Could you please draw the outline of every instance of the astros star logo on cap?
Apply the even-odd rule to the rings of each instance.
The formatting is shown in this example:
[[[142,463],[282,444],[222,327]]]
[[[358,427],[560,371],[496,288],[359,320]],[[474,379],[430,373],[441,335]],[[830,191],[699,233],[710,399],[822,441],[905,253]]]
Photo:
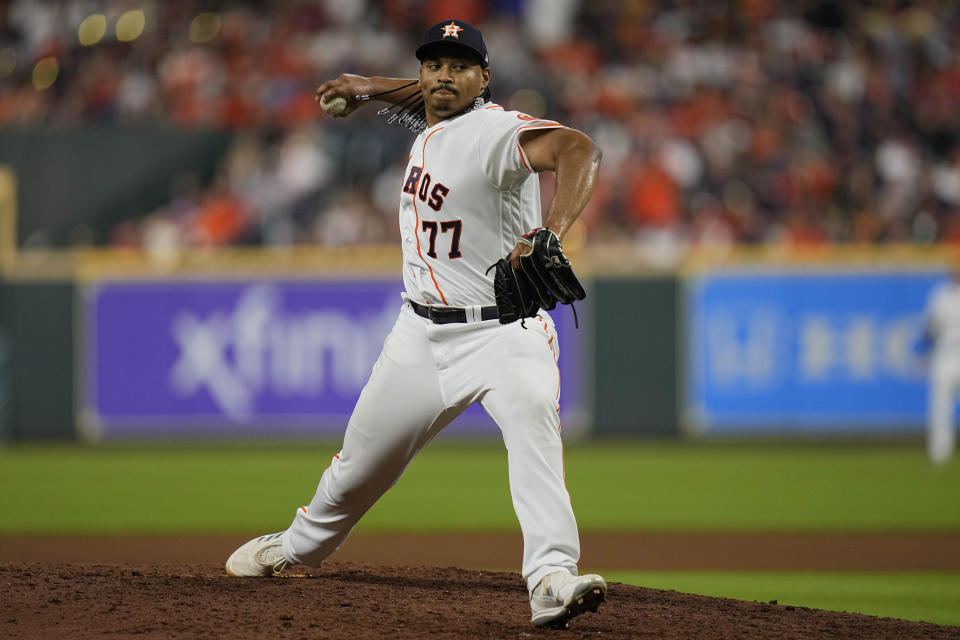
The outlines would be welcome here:
[[[444,31],[443,36],[444,38],[451,37],[459,39],[459,32],[463,30],[460,26],[456,25],[452,20],[451,23],[443,27]]]

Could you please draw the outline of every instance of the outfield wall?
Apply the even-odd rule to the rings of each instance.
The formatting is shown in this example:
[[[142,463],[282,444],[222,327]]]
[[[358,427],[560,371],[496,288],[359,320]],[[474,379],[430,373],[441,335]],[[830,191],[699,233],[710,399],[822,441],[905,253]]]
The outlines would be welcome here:
[[[279,254],[253,251],[161,261],[121,252],[18,256],[3,285],[0,396],[0,434],[7,438],[80,437],[88,439],[261,437],[338,437],[401,303],[390,249]],[[589,296],[578,308],[579,330],[568,308],[552,312],[561,334],[562,418],[567,435],[692,437],[921,434],[923,428],[926,387],[924,354],[919,350],[923,305],[930,288],[947,273],[943,256],[886,261],[825,259],[795,261],[743,259],[694,264],[667,273],[584,253],[574,258],[586,278]],[[453,434],[496,438],[499,434],[482,412],[474,409],[455,424]]]

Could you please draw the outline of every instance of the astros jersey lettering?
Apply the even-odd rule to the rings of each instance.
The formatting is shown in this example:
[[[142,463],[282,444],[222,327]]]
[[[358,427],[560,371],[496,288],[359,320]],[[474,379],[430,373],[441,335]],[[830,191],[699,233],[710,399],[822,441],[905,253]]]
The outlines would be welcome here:
[[[401,192],[399,218],[402,240],[404,285],[408,296],[421,304],[460,307],[495,305],[491,276],[486,273],[491,264],[510,252],[519,236],[540,225],[541,207],[538,179],[520,145],[519,136],[524,131],[562,127],[554,121],[536,119],[516,111],[505,111],[498,105],[488,105],[428,128],[419,135],[412,146]]]

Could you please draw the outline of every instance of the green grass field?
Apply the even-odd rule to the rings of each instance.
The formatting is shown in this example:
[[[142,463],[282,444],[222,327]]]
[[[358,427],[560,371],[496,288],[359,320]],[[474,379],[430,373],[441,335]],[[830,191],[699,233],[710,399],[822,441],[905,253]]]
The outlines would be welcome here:
[[[929,468],[920,445],[696,445],[673,443],[617,442],[569,446],[566,453],[567,481],[582,530],[849,532],[960,532],[960,462],[941,469]],[[337,444],[296,446],[100,447],[35,445],[0,447],[0,535],[94,533],[230,533],[272,530],[289,521],[296,506],[307,503]],[[713,595],[932,621],[960,625],[960,574],[903,572],[894,574],[714,573],[617,573],[617,567],[604,567],[612,580]],[[397,486],[374,507],[357,529],[363,531],[517,530],[507,487],[506,456],[500,446],[435,444],[421,455]]]
[[[759,602],[777,601],[780,605],[800,606],[960,626],[960,574],[949,572],[873,572],[848,573],[826,572],[687,572],[608,571],[604,576],[609,580],[661,589]]]
[[[567,481],[582,530],[799,531],[960,532],[960,463],[930,469],[919,446],[751,446],[613,443],[572,446],[566,452]],[[0,449],[0,533],[227,533],[268,529],[288,520],[296,506],[307,503],[337,444],[292,447],[133,447],[19,446]],[[413,464],[397,486],[374,507],[359,526],[364,530],[430,531],[475,529],[514,530],[517,526],[509,498],[505,455],[501,447],[439,445],[428,448]]]

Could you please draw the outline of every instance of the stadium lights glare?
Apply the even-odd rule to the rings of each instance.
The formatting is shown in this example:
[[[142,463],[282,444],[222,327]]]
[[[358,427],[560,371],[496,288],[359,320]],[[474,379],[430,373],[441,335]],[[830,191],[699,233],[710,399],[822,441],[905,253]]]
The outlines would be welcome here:
[[[123,42],[129,42],[138,38],[144,31],[146,20],[144,12],[140,10],[129,10],[120,16],[116,25],[116,36],[118,41]]]
[[[81,23],[78,29],[78,41],[83,46],[90,46],[100,41],[106,33],[107,23],[106,17],[102,14],[94,14],[85,18]]]
[[[32,75],[32,80],[34,88],[39,91],[44,90],[53,85],[57,78],[59,73],[59,65],[57,57],[46,57],[38,61],[33,70]]]
[[[189,30],[190,38],[192,42],[200,44],[209,42],[215,38],[219,33],[221,26],[221,19],[218,14],[210,12],[205,12],[197,15],[192,21]]]

